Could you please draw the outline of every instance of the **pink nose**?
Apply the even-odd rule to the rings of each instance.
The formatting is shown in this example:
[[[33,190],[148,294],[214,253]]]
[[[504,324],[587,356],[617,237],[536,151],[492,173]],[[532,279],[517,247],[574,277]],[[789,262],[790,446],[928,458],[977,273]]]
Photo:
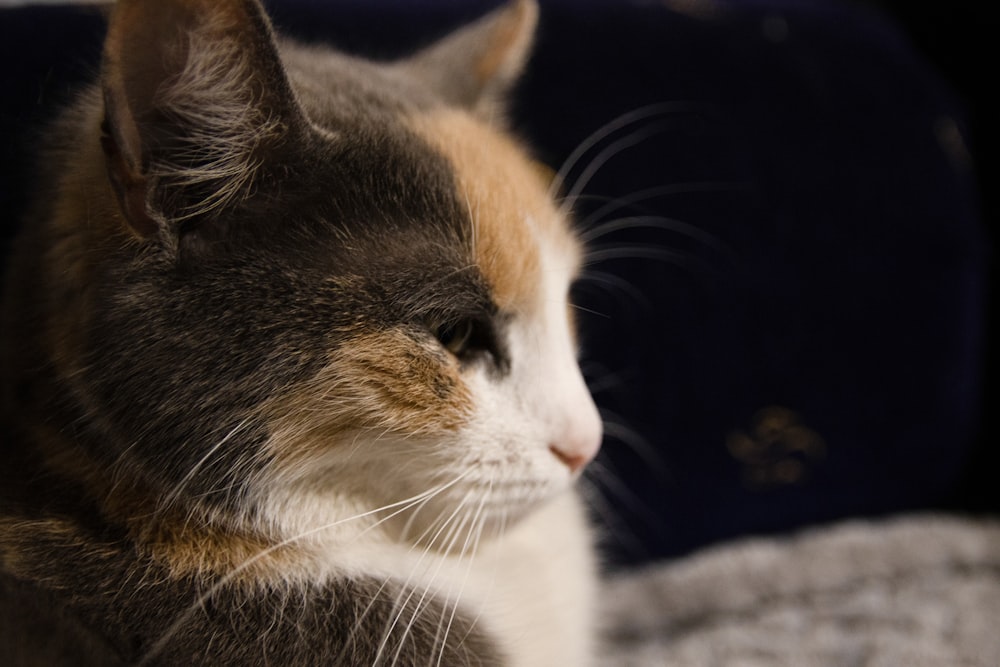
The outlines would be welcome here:
[[[576,473],[586,465],[594,456],[577,453],[570,453],[566,452],[551,444],[549,448],[553,455],[569,468],[571,473]]]
[[[574,474],[578,472],[595,457],[600,447],[602,436],[602,425],[595,409],[585,412],[573,421],[567,432],[562,438],[555,442],[550,442],[549,449],[556,458],[569,468],[570,472]]]

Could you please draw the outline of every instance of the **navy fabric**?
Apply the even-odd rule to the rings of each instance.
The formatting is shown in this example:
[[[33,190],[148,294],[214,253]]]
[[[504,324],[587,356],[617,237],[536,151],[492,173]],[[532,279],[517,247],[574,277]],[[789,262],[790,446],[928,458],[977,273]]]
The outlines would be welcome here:
[[[939,507],[956,496],[980,423],[987,256],[960,104],[892,24],[868,10],[830,0],[673,3],[687,14],[660,4],[614,0],[551,0],[544,2],[537,50],[512,106],[510,123],[554,169],[591,143],[566,170],[564,188],[591,249],[585,275],[574,294],[582,327],[584,368],[609,427],[605,447],[589,478],[605,497],[592,503],[607,527],[608,558],[621,564],[674,555],[735,536],[784,530],[844,517]],[[0,50],[9,66],[3,73],[1,210],[7,235],[27,187],[25,136],[96,65],[102,22],[94,10],[35,8],[0,12]],[[291,34],[379,57],[399,56],[492,6],[494,2],[373,0],[275,0],[269,3],[279,26]]]

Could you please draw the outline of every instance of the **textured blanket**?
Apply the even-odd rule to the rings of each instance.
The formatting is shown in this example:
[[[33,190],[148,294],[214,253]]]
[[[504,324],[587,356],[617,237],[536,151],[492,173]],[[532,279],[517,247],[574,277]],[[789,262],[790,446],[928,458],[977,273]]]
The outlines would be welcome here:
[[[831,666],[1000,666],[1000,524],[931,516],[919,516],[884,522],[853,522],[784,539],[753,540],[715,548],[678,561],[612,578],[606,592],[608,630],[611,640],[604,664],[618,666],[676,665],[706,667],[714,665],[822,667]]]

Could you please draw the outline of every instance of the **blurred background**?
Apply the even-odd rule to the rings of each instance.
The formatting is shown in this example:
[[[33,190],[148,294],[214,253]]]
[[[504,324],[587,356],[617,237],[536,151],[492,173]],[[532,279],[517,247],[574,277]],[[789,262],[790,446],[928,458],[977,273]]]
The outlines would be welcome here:
[[[975,164],[983,218],[992,251],[988,325],[984,398],[984,421],[974,460],[967,470],[969,495],[958,503],[978,510],[1000,511],[1000,351],[996,342],[1000,337],[1000,278],[997,259],[1000,234],[1000,195],[997,184],[1000,156],[1000,105],[992,91],[991,74],[996,58],[990,47],[1000,30],[1000,18],[990,11],[990,4],[968,0],[941,2],[913,2],[905,0],[871,0],[866,3],[892,17],[910,39],[914,47],[956,92],[967,109],[969,128],[969,149]]]

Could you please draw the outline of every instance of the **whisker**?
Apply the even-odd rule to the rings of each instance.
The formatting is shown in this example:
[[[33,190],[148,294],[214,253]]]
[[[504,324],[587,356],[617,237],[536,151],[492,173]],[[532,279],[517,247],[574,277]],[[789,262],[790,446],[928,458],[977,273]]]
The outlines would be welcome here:
[[[440,493],[460,482],[465,477],[472,472],[471,468],[447,483],[435,488],[427,490],[406,499],[304,531],[261,550],[220,578],[205,592],[198,597],[164,632],[137,663],[139,665],[147,664],[161,652],[172,638],[199,608],[203,608],[203,604],[237,576],[257,562],[280,549],[311,536],[334,527],[372,516],[391,509],[396,510],[382,521],[387,520],[426,498]]]
[[[682,266],[688,265],[689,255],[681,252],[668,250],[661,247],[623,244],[613,244],[604,247],[588,250],[584,257],[585,267],[594,264],[611,259],[652,259]]]
[[[438,665],[443,657],[444,648],[451,631],[458,608],[458,601],[462,599],[479,545],[481,541],[484,524],[482,520],[482,512],[485,506],[486,498],[490,497],[493,487],[493,480],[491,476],[487,493],[482,496],[473,521],[475,528],[475,535],[471,554],[457,595],[453,597],[450,586],[448,593],[448,602],[451,606],[451,612],[441,640],[441,650],[438,657]],[[471,530],[463,546],[460,559],[464,556],[469,545],[469,540],[472,535]],[[470,625],[470,631],[478,620],[482,612],[482,607]]]
[[[607,319],[611,319],[611,316],[601,312],[573,303],[567,304],[572,308],[579,311],[584,312],[600,317]]]
[[[695,181],[668,184],[645,189],[618,198],[607,198],[607,203],[580,220],[577,224],[581,229],[588,229],[594,224],[608,215],[617,211],[651,199],[679,194],[687,194],[697,192],[732,192],[746,190],[746,186],[733,182]]]
[[[447,536],[445,538],[446,546],[441,550],[445,553],[451,553],[456,541],[470,520],[470,516],[464,510],[470,494],[466,494],[456,509],[449,517],[445,525],[451,523]],[[438,577],[444,564],[444,560],[440,558],[434,571],[430,577],[430,584],[424,587],[421,596],[411,612],[410,619],[399,641],[399,646],[393,660],[393,664],[397,662],[403,642],[417,620],[422,608],[432,600],[428,596],[431,590],[431,585]],[[416,593],[418,589],[412,589],[404,602],[404,608]],[[421,558],[421,561],[433,546],[429,544]],[[456,524],[451,521],[458,515],[461,511],[461,518]],[[397,616],[397,621],[401,617],[402,609]]]
[[[601,488],[606,490],[628,506],[632,515],[640,517],[651,525],[659,525],[661,521],[660,514],[634,492],[614,468],[614,464],[606,457],[600,457],[588,465],[589,478]],[[629,446],[630,450],[638,454],[643,462],[648,465],[660,481],[669,486],[675,486],[676,482],[668,472],[662,459],[642,437],[624,425],[611,422],[604,419],[606,436]]]
[[[364,620],[368,615],[384,590],[391,580],[387,577],[380,585],[365,608],[357,617],[351,631],[347,636],[352,636],[358,632]],[[437,522],[433,523],[415,540],[408,551],[412,553],[418,543],[435,528]],[[434,496],[429,496],[405,509],[416,507],[418,513]],[[398,513],[388,516],[362,531],[357,537],[363,536],[368,530],[390,519]],[[412,514],[403,528],[404,534],[408,531],[413,519]],[[415,570],[411,570],[410,575],[404,583],[404,590]],[[346,643],[339,659],[344,657],[343,652],[347,647]],[[422,560],[422,557],[418,560],[417,567]]]
[[[641,228],[675,232],[702,243],[707,246],[717,250],[726,251],[718,239],[689,223],[665,216],[650,216],[632,216],[619,218],[603,223],[592,228],[580,235],[581,240],[585,243],[589,243],[596,239],[616,231]]]
[[[584,257],[584,266],[588,267],[605,261],[629,259],[657,261],[691,271],[704,276],[721,277],[725,274],[722,270],[692,253],[676,251],[657,246],[630,244],[608,244],[608,245],[588,250]]]
[[[600,526],[604,530],[597,530],[599,542],[606,542],[611,538],[629,552],[639,556],[644,556],[647,550],[641,538],[624,520],[621,514],[610,501],[607,494],[601,489],[607,489],[608,493],[615,493],[611,489],[612,483],[605,484],[610,478],[614,478],[614,486],[618,488],[627,488],[627,484],[599,461],[595,461],[588,465],[588,473],[580,479],[580,495],[589,510],[589,514],[594,521],[595,527]],[[630,496],[626,501],[630,506],[646,505],[629,491]]]
[[[612,288],[616,288],[632,299],[641,307],[648,309],[652,307],[651,303],[643,292],[631,283],[623,278],[614,274],[590,269],[582,270],[577,278],[578,285],[589,284],[608,288],[609,294]],[[586,312],[592,312],[585,309],[580,308]]]
[[[635,123],[657,116],[703,110],[707,106],[688,102],[664,102],[644,106],[625,113],[613,119],[590,134],[575,148],[563,163],[552,180],[549,190],[549,197],[553,199],[563,186],[569,173],[589,150],[610,135]]]
[[[378,663],[389,642],[393,631],[400,620],[410,601],[416,593],[417,589],[409,586],[417,571],[443,531],[448,530],[445,541],[451,540],[452,544],[467,517],[463,515],[462,520],[457,523],[453,523],[454,519],[462,513],[465,502],[471,493],[470,490],[442,523],[440,527],[424,548],[416,563],[412,568],[393,605],[394,617],[385,630],[373,662]],[[394,664],[417,611],[415,608],[411,613],[411,621],[404,630],[404,634],[399,639],[399,644],[393,660]],[[443,561],[439,561],[437,569],[431,579],[436,578],[436,574],[440,571]],[[411,548],[411,552],[419,542],[415,542]],[[433,529],[433,523],[424,534]],[[420,598],[422,601],[427,592],[425,588],[424,595]]]
[[[634,375],[626,372],[613,372],[602,364],[598,364],[589,360],[586,364],[586,370],[583,371],[587,383],[588,389],[592,395],[596,395],[623,385],[627,383],[629,376]],[[599,379],[594,376],[599,373],[601,376]]]
[[[639,129],[612,143],[597,154],[577,178],[566,195],[562,200],[559,210],[560,215],[567,216],[579,195],[598,171],[611,159],[629,148],[640,144],[652,137],[666,130],[669,126],[663,122],[658,122]]]
[[[635,493],[607,459],[603,459],[603,462],[593,461],[588,465],[592,482],[599,493],[603,490],[620,500],[622,504],[628,507],[629,514],[636,517],[641,517],[644,522],[654,526],[662,525],[662,515]],[[618,512],[612,511],[612,515],[619,516]]]
[[[468,191],[463,188],[463,194],[465,201],[469,219],[470,227],[470,249],[474,254],[478,245],[478,235],[477,214],[479,206],[479,202],[477,200],[476,211],[474,213]]]
[[[661,453],[644,437],[632,428],[621,422],[609,420],[606,415],[618,416],[606,408],[601,408],[601,414],[605,435],[625,445],[636,454],[648,469],[661,481],[671,484],[675,483],[664,462]]]
[[[464,559],[468,549],[470,539],[475,534],[475,544],[478,545],[479,537],[482,528],[481,517],[487,495],[481,497],[479,505],[475,513],[471,516],[466,512],[451,534],[445,553],[451,553],[460,534],[465,533],[465,540],[458,557],[459,563]],[[426,586],[414,609],[409,622],[401,638],[406,637],[412,628],[423,608],[430,604],[433,598],[429,596],[431,592],[431,586]],[[460,599],[466,581],[469,575],[475,555],[474,549],[466,569],[459,595],[456,600]],[[444,564],[442,559],[431,576],[431,583],[437,579]],[[446,606],[451,603],[451,587],[444,602]],[[461,503],[463,510],[470,494],[466,494]],[[457,608],[457,604],[452,604],[452,619]],[[400,647],[394,659],[394,664],[398,658]],[[466,531],[466,524],[473,526]],[[445,640],[448,634],[446,630]]]

